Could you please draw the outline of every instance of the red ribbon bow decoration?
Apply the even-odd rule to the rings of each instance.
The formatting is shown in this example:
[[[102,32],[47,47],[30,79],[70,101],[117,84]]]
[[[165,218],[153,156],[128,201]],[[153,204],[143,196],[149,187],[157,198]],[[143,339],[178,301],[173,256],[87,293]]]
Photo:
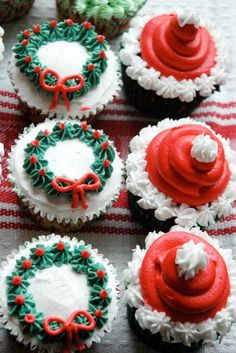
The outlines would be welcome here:
[[[51,110],[55,109],[57,106],[59,102],[59,96],[61,92],[67,111],[71,110],[70,109],[70,103],[67,97],[67,93],[81,90],[85,84],[85,80],[82,75],[78,74],[63,77],[63,79],[56,71],[49,69],[44,69],[41,73],[39,78],[39,82],[42,88],[50,92],[55,92],[53,100],[53,102],[49,108]],[[56,85],[52,86],[48,85],[45,80],[45,76],[49,74],[54,75],[57,81]],[[72,80],[73,79],[78,79],[79,81],[78,85],[72,86],[70,87],[65,85],[68,80]]]
[[[101,181],[99,177],[99,176],[94,173],[90,172],[89,172],[85,174],[77,181],[62,177],[55,177],[52,181],[51,183],[53,188],[58,191],[64,193],[71,191],[72,191],[72,203],[71,207],[74,208],[78,208],[79,202],[80,199],[83,208],[86,209],[88,206],[85,196],[85,190],[98,190],[101,186]],[[93,183],[89,184],[85,184],[85,181],[89,179],[92,179]],[[62,186],[58,185],[58,182],[69,184],[68,186]]]
[[[67,337],[67,341],[65,345],[63,353],[70,353],[73,339],[74,338],[75,345],[78,350],[81,351],[86,347],[79,338],[79,331],[83,330],[86,331],[92,331],[95,327],[95,321],[91,314],[84,310],[78,310],[73,312],[67,320],[57,317],[48,317],[44,319],[43,325],[44,329],[47,334],[52,336],[56,336],[66,331]],[[89,325],[75,323],[74,320],[79,316],[83,316],[89,321]],[[55,322],[62,325],[57,329],[52,329],[49,324]]]

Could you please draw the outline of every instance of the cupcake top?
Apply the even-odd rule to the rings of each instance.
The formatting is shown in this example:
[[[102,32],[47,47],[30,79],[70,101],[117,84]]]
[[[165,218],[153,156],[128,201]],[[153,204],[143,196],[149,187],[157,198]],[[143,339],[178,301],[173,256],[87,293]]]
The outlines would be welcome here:
[[[52,234],[47,236],[42,236],[24,244],[10,254],[2,265],[0,279],[0,309],[3,325],[15,335],[17,340],[25,344],[30,344],[31,350],[37,347],[40,351],[51,352],[71,352],[83,350],[86,346],[91,346],[92,342],[100,342],[106,331],[110,331],[112,322],[116,314],[117,308],[117,297],[115,271],[111,264],[95,249],[79,240]]]
[[[119,19],[124,17],[129,16],[136,12],[138,9],[146,0],[79,0],[73,1],[73,4],[71,6],[71,1],[65,0],[59,0],[58,2],[65,8],[69,8],[72,13],[78,13],[92,19],[98,20],[101,19],[109,20],[112,18],[117,18]]]
[[[3,53],[5,49],[3,42],[4,30],[0,25],[0,61],[4,60],[3,59]]]
[[[127,287],[125,294],[125,298],[129,306],[136,308],[135,317],[141,327],[149,330],[153,334],[160,333],[163,340],[169,342],[182,343],[188,347],[194,342],[210,343],[215,340],[220,339],[229,331],[232,324],[236,319],[235,305],[236,301],[236,277],[234,269],[235,263],[232,258],[232,251],[227,249],[221,249],[217,240],[210,238],[206,232],[202,232],[199,228],[184,228],[176,226],[167,233],[149,233],[146,239],[146,248],[141,250],[138,245],[134,251],[133,258],[124,274],[124,283]]]
[[[0,145],[0,180],[2,177],[2,165],[1,167],[2,158],[4,155],[4,146],[1,142]]]
[[[23,132],[12,149],[9,159],[9,178],[17,193],[35,214],[39,213],[50,221],[79,223],[84,222],[98,216],[106,210],[118,196],[121,185],[123,164],[113,144],[102,131],[95,130],[85,123],[78,123],[47,120],[43,123],[36,126],[32,125]]]
[[[146,89],[155,91],[157,95],[166,98],[178,98],[182,101],[186,102],[190,102],[199,94],[204,97],[208,96],[224,81],[226,74],[229,70],[229,60],[228,49],[222,40],[218,36],[215,31],[202,24],[198,16],[187,8],[179,12],[168,14],[158,14],[153,17],[153,13],[146,15],[141,15],[134,19],[128,32],[124,34],[122,41],[122,48],[120,52],[120,57],[123,64],[127,67],[126,72],[129,77],[137,81],[139,85]]]
[[[236,175],[235,152],[230,148],[229,143],[204,123],[194,121],[189,118],[177,120],[166,119],[154,126],[149,126],[141,130],[139,134],[133,138],[130,144],[130,153],[127,159],[127,188],[130,192],[139,197],[138,204],[144,209],[151,209],[155,211],[155,217],[161,221],[174,217],[177,224],[189,226],[197,225],[208,226],[223,215],[228,215],[232,209],[232,204],[236,197],[235,183]]]
[[[69,116],[82,118],[98,112],[110,101],[117,92],[120,84],[119,80],[118,65],[116,57],[110,49],[104,36],[96,33],[94,27],[88,22],[78,25],[69,19],[58,23],[54,20],[25,30],[18,35],[18,40],[13,49],[14,53],[11,62],[9,71],[12,82],[20,97],[24,101],[31,107],[41,110],[43,114],[49,114],[49,116],[65,117]]]

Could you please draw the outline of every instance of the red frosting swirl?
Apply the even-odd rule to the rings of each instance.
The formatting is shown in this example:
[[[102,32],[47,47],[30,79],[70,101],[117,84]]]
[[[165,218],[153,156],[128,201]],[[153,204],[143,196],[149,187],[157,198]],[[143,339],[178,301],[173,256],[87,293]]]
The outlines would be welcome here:
[[[204,73],[210,75],[211,68],[215,66],[216,60],[216,52],[213,40],[208,31],[202,27],[196,28],[191,24],[187,24],[182,27],[179,26],[177,16],[175,13],[170,15],[166,15],[158,16],[150,20],[145,26],[142,32],[140,40],[141,52],[142,58],[147,62],[149,66],[161,72],[162,76],[174,76],[177,80],[188,79],[193,79],[200,76]]]
[[[162,236],[153,243],[145,255],[140,271],[141,290],[144,301],[159,312],[165,312],[174,321],[197,323],[212,317],[220,310],[225,307],[230,291],[230,284],[227,269],[224,260],[217,250],[206,241],[197,236],[187,232],[173,231]],[[208,255],[208,262],[205,270],[200,270],[193,278],[186,280],[178,275],[175,259],[177,250],[185,243],[190,241],[192,240],[196,243],[202,242]]]
[[[221,141],[206,127],[199,125],[189,124],[178,127],[167,129],[155,136],[148,146],[146,156],[147,164],[146,169],[149,175],[149,179],[156,188],[173,199],[177,203],[185,203],[191,206],[199,206],[217,199],[224,191],[228,183],[230,176],[230,172],[228,164],[225,158],[224,151]],[[213,162],[207,163],[200,162],[191,156],[192,141],[200,134],[209,135],[211,139],[217,142],[218,148],[218,153],[216,158]]]

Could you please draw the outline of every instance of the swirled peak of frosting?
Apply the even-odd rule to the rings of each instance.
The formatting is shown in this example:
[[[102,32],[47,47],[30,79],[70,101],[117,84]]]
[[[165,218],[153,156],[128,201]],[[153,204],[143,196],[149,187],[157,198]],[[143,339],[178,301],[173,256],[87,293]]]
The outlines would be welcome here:
[[[185,203],[191,206],[199,206],[216,200],[224,191],[230,178],[230,170],[225,155],[223,145],[217,136],[205,126],[194,124],[187,124],[178,127],[167,129],[161,132],[152,139],[147,148],[146,155],[146,159],[147,163],[146,167],[151,183],[161,192],[170,197],[177,203]],[[200,141],[204,141],[199,147],[199,139]]]
[[[146,303],[159,312],[165,312],[174,321],[198,323],[213,317],[219,311],[225,307],[230,291],[229,277],[225,263],[222,257],[216,249],[205,240],[191,233],[180,231],[171,231],[157,239],[149,248],[143,260],[141,268],[139,273],[141,286],[142,295]],[[180,255],[180,249],[185,250],[186,246],[189,251],[196,254],[198,259],[195,264],[198,269],[192,278],[185,279],[185,276],[179,276],[178,270],[180,266],[176,264],[176,257]],[[186,260],[186,251],[184,251],[181,258]],[[193,250],[189,249],[189,244],[196,249]],[[202,254],[199,248],[203,249],[206,254]],[[201,261],[201,266],[198,265]]]
[[[173,76],[178,80],[199,78],[202,74],[210,75],[210,71],[216,65],[216,51],[213,39],[205,27],[200,26],[199,20],[198,16],[186,10],[178,14],[161,15],[153,18],[146,23],[141,34],[140,42],[142,58],[146,61],[148,65],[158,71],[164,76]]]

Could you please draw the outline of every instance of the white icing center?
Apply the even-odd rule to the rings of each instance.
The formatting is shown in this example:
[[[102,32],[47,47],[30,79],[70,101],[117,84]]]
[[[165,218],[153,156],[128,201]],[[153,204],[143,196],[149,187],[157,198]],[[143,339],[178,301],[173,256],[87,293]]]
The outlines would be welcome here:
[[[199,28],[200,24],[200,19],[198,15],[199,14],[193,13],[191,9],[186,8],[181,11],[177,13],[177,17],[178,21],[180,27],[182,27],[188,24],[190,24],[194,25],[195,28]]]
[[[181,248],[177,250],[176,255],[175,264],[176,262],[179,277],[180,277],[184,276],[185,280],[188,280],[194,277],[199,271],[200,270],[204,270],[206,267],[208,260],[208,256],[205,250],[204,249],[204,245],[203,243],[199,243],[195,244],[192,239],[190,241],[184,244]]]
[[[88,301],[90,294],[90,290],[87,284],[87,279],[86,275],[79,274],[74,271],[70,265],[63,265],[63,270],[59,267],[53,266],[47,269],[40,270],[35,273],[35,277],[31,281],[28,292],[32,294],[36,303],[37,311],[43,312],[45,316],[57,316],[66,320],[74,311],[82,308],[86,310],[88,309]]]
[[[213,162],[216,159],[218,151],[218,147],[217,142],[211,139],[209,135],[207,135],[201,134],[195,138],[192,144],[191,152],[191,156],[196,159],[200,162],[207,163]]]
[[[44,156],[44,157],[48,162],[51,170],[56,176],[61,177],[65,177],[73,179],[78,179],[88,172],[93,171],[90,167],[93,163],[95,159],[92,148],[79,140],[80,139],[76,139],[76,144],[73,140],[59,141],[57,142],[56,146],[49,147]]]
[[[81,72],[82,68],[86,61],[89,56],[88,52],[84,46],[77,42],[57,41],[55,42],[49,43],[40,47],[37,53],[40,61],[42,65],[46,66],[46,67],[55,71],[63,77],[67,75],[77,74]]]

